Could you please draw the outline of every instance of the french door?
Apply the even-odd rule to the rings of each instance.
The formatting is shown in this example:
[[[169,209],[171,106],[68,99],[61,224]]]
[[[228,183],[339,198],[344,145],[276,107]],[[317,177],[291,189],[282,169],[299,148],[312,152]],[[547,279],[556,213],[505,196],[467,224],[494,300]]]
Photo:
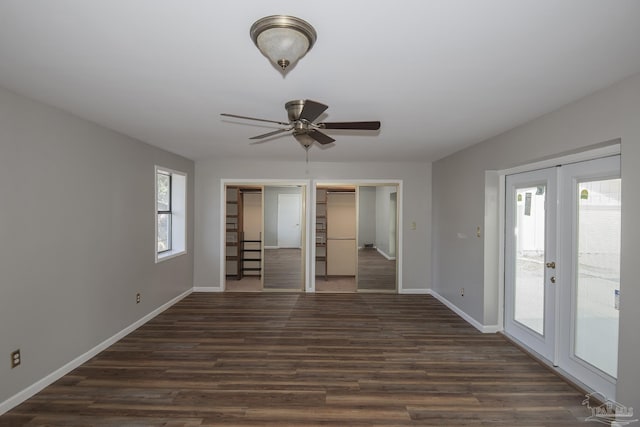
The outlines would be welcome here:
[[[522,343],[590,388],[614,400],[617,371],[618,329],[618,306],[620,295],[620,224],[621,199],[620,156],[605,158],[508,176],[506,181],[505,254],[505,332]]]
[[[506,202],[507,210],[505,220],[506,229],[505,238],[505,331],[534,351],[550,361],[555,361],[555,310],[557,297],[556,256],[557,252],[555,203],[557,198],[557,172],[555,167],[530,172],[507,176],[506,183]]]

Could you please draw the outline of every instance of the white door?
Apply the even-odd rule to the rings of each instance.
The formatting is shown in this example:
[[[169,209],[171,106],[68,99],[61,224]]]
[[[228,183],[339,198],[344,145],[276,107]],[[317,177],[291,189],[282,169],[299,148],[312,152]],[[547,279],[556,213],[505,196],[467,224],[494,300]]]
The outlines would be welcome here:
[[[301,194],[278,194],[278,218],[277,223],[278,243],[278,247],[283,248],[301,248]]]
[[[548,360],[555,362],[555,327],[556,277],[555,273],[556,251],[556,167],[536,171],[507,176],[506,182],[505,253],[505,332]]]
[[[621,199],[620,156],[599,159],[508,176],[506,182],[505,251],[505,332],[592,389],[611,399],[615,399],[618,356],[618,304],[621,297],[620,280]]]
[[[618,328],[620,288],[621,197],[620,156],[573,164],[563,167],[562,194],[565,203],[560,224],[563,230],[562,263],[567,267],[561,269],[561,327],[559,331],[559,365],[567,372],[589,386],[614,400],[618,358]]]

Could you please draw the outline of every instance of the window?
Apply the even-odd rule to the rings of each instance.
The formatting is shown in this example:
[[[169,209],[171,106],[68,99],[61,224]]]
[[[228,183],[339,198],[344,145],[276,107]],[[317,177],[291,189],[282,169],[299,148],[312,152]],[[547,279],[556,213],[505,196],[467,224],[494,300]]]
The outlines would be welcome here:
[[[157,198],[157,252],[162,253],[171,250],[171,227],[172,223],[171,198],[171,174],[165,171],[159,170],[156,172]]]
[[[186,252],[186,174],[156,166],[155,170],[156,202],[156,262],[181,254]]]

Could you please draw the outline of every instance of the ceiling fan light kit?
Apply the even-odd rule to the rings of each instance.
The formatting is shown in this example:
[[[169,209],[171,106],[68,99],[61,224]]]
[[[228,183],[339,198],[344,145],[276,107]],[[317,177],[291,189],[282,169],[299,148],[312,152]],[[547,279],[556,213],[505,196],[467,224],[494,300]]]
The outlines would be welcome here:
[[[309,51],[315,42],[317,37],[316,31],[308,22],[296,17],[284,15],[272,15],[260,19],[251,26],[250,33],[251,38],[261,52],[275,65],[284,73]]]
[[[250,33],[251,38],[262,53],[284,72],[306,54],[315,42],[317,36],[314,28],[304,20],[292,16],[282,15],[272,15],[260,19],[251,26]],[[222,116],[276,124],[284,127],[249,138],[253,141],[277,136],[288,131],[307,151],[316,142],[321,145],[326,145],[335,142],[333,138],[320,131],[324,129],[365,130],[380,130],[380,121],[338,122],[314,122],[328,109],[327,105],[312,100],[298,99],[286,102],[285,107],[287,112],[288,122],[265,119],[226,113],[221,113]]]
[[[323,122],[317,123],[313,122],[329,107],[327,105],[311,100],[291,100],[284,105],[290,122],[283,122],[226,113],[222,113],[221,116],[278,124],[287,127],[249,138],[253,140],[266,138],[286,132],[292,131],[292,134],[306,150],[315,142],[324,145],[333,143],[335,140],[319,130],[322,129],[365,130],[378,130],[380,127],[380,121],[342,122]]]

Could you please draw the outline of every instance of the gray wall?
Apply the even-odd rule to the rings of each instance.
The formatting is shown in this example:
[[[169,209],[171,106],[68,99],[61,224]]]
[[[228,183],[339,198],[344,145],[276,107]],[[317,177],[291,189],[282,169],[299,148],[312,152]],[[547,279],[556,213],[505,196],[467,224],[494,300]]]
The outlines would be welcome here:
[[[368,186],[359,186],[358,232],[358,247],[364,247],[364,245],[369,243],[375,245],[376,241],[376,187]]]
[[[504,169],[561,154],[619,138],[622,142],[622,177],[623,181],[621,291],[619,372],[617,401],[640,409],[640,369],[636,368],[640,352],[640,335],[637,328],[640,323],[640,286],[637,286],[640,269],[638,261],[638,246],[640,231],[636,221],[640,207],[640,193],[637,189],[640,177],[640,74],[638,74],[485,142],[471,147],[441,160],[433,164],[433,288],[479,322],[488,325],[496,323],[498,310],[497,281],[483,283],[485,275],[484,266],[485,238],[475,238],[475,227],[484,225],[485,211],[485,178],[493,179],[487,171]],[[465,286],[465,297],[460,297],[457,290]],[[494,244],[486,244],[488,250],[496,251]],[[470,237],[466,239],[458,239],[458,232]],[[495,199],[496,193],[486,195]]]
[[[309,180],[363,179],[379,179],[383,180],[402,179],[404,183],[404,230],[402,230],[404,242],[403,273],[404,289],[429,289],[431,223],[429,219],[431,215],[431,163],[408,162],[404,163],[321,163],[309,162],[307,174],[303,150],[292,142],[291,150],[300,150],[300,162],[271,162],[260,160],[207,159],[196,162],[196,209],[195,218],[197,233],[195,243],[195,286],[217,288],[221,287],[219,266],[220,252],[220,193],[221,179],[286,179]],[[407,227],[414,220],[417,224],[416,230],[411,230]]]
[[[381,186],[376,188],[376,247],[389,256],[393,256],[390,252],[389,232],[390,212],[390,194],[397,191],[396,186]]]
[[[268,247],[271,246],[275,247],[278,246],[278,231],[277,227],[278,223],[278,194],[301,194],[301,188],[297,187],[286,187],[266,186],[264,189],[264,228],[265,240],[264,245]]]
[[[125,328],[163,304],[192,287],[193,257],[193,202],[194,166],[193,162],[115,133],[61,111],[0,89],[0,297],[0,382],[0,402],[4,401]],[[158,264],[154,262],[155,234],[154,164],[186,172],[188,176],[188,254]],[[9,367],[9,353],[18,348],[22,351],[22,365],[14,369]],[[135,304],[136,292],[142,293],[142,303]]]

